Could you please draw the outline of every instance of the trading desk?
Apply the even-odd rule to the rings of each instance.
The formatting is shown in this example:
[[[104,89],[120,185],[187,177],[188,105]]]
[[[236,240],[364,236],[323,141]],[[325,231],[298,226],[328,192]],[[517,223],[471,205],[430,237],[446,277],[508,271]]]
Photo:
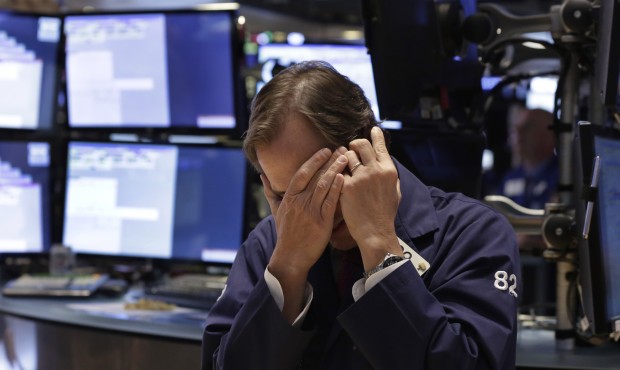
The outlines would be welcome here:
[[[180,308],[172,312],[137,312],[122,310],[123,299],[105,299],[97,298],[86,301],[59,299],[12,298],[0,297],[0,369],[11,368],[54,370],[143,369],[199,369],[202,333],[207,312]],[[522,329],[518,334],[516,369],[620,369],[620,345],[616,343],[598,347],[578,347],[570,351],[555,350],[554,332],[547,330]]]
[[[517,369],[568,369],[577,370],[620,369],[620,344],[611,342],[601,346],[595,347],[591,347],[577,346],[573,349],[568,351],[556,349],[556,344],[553,331],[545,330],[524,329],[519,331],[518,335],[517,350]]]
[[[0,353],[0,369],[11,369],[81,370],[116,369],[200,369],[202,331],[207,312],[181,309],[181,312],[137,312],[117,310],[123,303],[118,299],[97,299],[85,301],[60,299],[10,298],[0,296]]]

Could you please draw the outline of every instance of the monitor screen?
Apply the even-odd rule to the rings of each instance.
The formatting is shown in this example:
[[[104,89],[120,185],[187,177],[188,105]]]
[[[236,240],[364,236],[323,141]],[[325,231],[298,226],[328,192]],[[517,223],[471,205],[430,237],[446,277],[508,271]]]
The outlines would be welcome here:
[[[236,107],[236,90],[237,59],[235,55],[235,17],[232,11],[198,11],[155,13],[125,14],[71,15],[65,17],[67,94],[68,120],[70,127],[79,128],[91,127],[116,128],[177,128],[221,131],[234,130],[237,124]]]
[[[50,199],[51,184],[50,177],[50,145],[46,142],[0,141],[0,221],[0,253],[35,253],[49,250],[51,225],[50,218],[51,214]]]
[[[187,146],[125,143],[70,142],[68,150],[63,242],[78,253],[119,256],[186,260],[228,263],[232,262],[244,237],[246,180],[247,165],[242,149],[237,147]]]
[[[591,196],[582,203],[590,202],[590,214],[587,205],[578,208],[579,231],[588,230],[587,237],[583,236],[580,241],[579,252],[581,272],[580,273],[586,314],[595,333],[609,333],[613,328],[613,322],[620,319],[620,286],[618,282],[620,275],[620,216],[618,212],[620,205],[620,132],[589,124],[580,124],[579,129],[583,175],[583,185],[586,189],[593,184],[596,191],[583,191]]]
[[[0,129],[22,129],[31,130],[52,128],[54,120],[56,101],[56,89],[58,48],[60,38],[61,22],[60,17],[55,17],[16,13],[5,11],[0,11]]]
[[[260,45],[258,51],[258,61],[261,65],[261,84],[268,82],[279,71],[298,62],[312,60],[320,60],[328,62],[337,70],[348,77],[362,88],[365,93],[378,120],[380,119],[371,61],[365,45],[329,44],[325,43],[296,45],[275,43]],[[396,122],[390,122],[392,126],[399,124]]]
[[[604,265],[602,267],[605,275],[607,294],[606,302],[608,315],[608,319],[620,319],[620,285],[618,280],[620,276],[620,212],[620,157],[620,139],[596,136],[594,141],[595,153],[600,159],[600,165],[598,185],[598,209],[599,225],[598,229]]]
[[[484,134],[475,132],[428,132],[404,130],[391,136],[390,153],[402,164],[410,170],[427,185],[436,187],[448,192],[460,192],[474,198],[480,198],[482,187],[482,176],[483,154],[486,142]]]

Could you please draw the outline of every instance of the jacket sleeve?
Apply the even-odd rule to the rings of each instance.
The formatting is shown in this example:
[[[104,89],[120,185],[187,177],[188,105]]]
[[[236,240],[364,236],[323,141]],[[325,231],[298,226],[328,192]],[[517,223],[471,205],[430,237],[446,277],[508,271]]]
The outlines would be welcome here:
[[[506,219],[480,205],[482,211],[468,217],[476,221],[459,226],[454,224],[443,235],[436,231],[434,243],[440,246],[423,281],[412,265],[407,263],[390,274],[368,292],[339,317],[339,321],[375,369],[510,369],[515,367],[517,300],[519,268],[518,252],[514,232]]]
[[[297,367],[312,336],[312,332],[294,328],[284,318],[271,295],[264,278],[264,272],[271,252],[267,253],[266,249],[271,251],[274,247],[266,248],[270,244],[268,235],[255,230],[241,248],[230,272],[225,290],[208,315],[203,336],[202,349],[202,369],[291,369]]]

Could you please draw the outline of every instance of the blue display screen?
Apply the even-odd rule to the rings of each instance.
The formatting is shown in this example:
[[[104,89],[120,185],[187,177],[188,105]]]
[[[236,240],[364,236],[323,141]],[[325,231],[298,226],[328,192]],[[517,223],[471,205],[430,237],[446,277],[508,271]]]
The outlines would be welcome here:
[[[65,17],[67,92],[68,118],[70,127],[127,127],[172,128],[176,127],[221,130],[235,129],[237,123],[235,104],[235,61],[233,49],[234,18],[232,12],[198,12],[86,15],[74,15]]]
[[[0,221],[0,253],[32,253],[41,252],[49,249],[50,241],[50,217],[51,213],[50,200],[50,144],[45,142],[7,141],[0,141]]]
[[[620,286],[618,282],[620,278],[620,163],[620,141],[609,138],[595,136],[595,147],[596,155],[600,157],[600,165],[598,185],[598,212],[600,228],[600,241],[605,273],[604,277],[607,291],[607,311],[609,319],[620,318]]]
[[[0,11],[0,129],[25,129],[29,130],[48,129],[53,126],[56,103],[56,92],[57,63],[61,26],[61,19],[57,17],[31,15]]]
[[[63,243],[72,247],[76,252],[103,255],[192,260],[231,263],[243,238],[246,173],[247,165],[241,148],[112,143],[73,142],[69,144]]]

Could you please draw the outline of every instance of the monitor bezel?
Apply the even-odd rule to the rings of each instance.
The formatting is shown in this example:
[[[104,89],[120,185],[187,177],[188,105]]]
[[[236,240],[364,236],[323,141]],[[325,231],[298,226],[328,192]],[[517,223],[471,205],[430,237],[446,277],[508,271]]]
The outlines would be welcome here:
[[[231,141],[224,143],[201,144],[185,143],[173,143],[164,140],[156,141],[114,141],[102,139],[72,139],[65,142],[63,148],[63,172],[61,189],[58,202],[62,206],[59,213],[60,233],[60,241],[64,243],[66,197],[68,184],[67,177],[69,148],[72,143],[94,144],[145,145],[159,145],[183,148],[220,148],[228,150],[242,150],[242,143],[238,141]],[[80,260],[93,261],[100,261],[104,264],[114,264],[123,263],[143,265],[145,262],[169,266],[173,264],[230,267],[233,262],[219,261],[206,261],[202,259],[148,256],[107,254],[103,253],[87,253],[74,250],[75,254]],[[252,167],[244,156],[246,163],[244,188],[243,193],[244,199],[242,208],[242,227],[239,248],[247,237],[257,216],[256,205],[253,201],[252,186]]]
[[[62,70],[63,62],[62,49],[64,46],[64,37],[62,33],[64,26],[64,15],[59,13],[40,11],[31,11],[8,9],[0,9],[0,13],[12,15],[31,17],[50,17],[59,19],[60,25],[60,37],[57,43],[54,61],[55,70],[53,86],[51,87],[54,98],[50,115],[50,122],[48,122],[48,127],[41,127],[40,122],[37,123],[37,127],[33,128],[18,128],[0,127],[0,135],[10,135],[13,133],[22,133],[38,135],[39,134],[51,134],[58,130],[59,98],[61,91]]]
[[[144,137],[159,138],[164,137],[169,134],[182,135],[197,135],[222,136],[234,139],[240,139],[247,128],[248,111],[241,76],[241,72],[243,53],[243,27],[239,22],[238,6],[223,7],[213,9],[196,7],[192,8],[168,9],[137,9],[125,10],[121,9],[89,11],[73,11],[63,14],[64,19],[75,16],[81,17],[115,15],[161,14],[165,16],[183,14],[198,14],[215,13],[228,14],[230,18],[230,30],[231,42],[230,49],[232,53],[233,105],[235,120],[235,127],[229,128],[183,127],[174,126],[162,127],[128,126],[113,127],[109,126],[75,126],[71,124],[69,116],[69,106],[68,87],[65,80],[62,85],[61,90],[65,97],[65,104],[61,107],[65,117],[64,124],[64,130],[96,134],[104,137],[114,133],[135,133]],[[63,49],[60,53],[61,63],[60,65],[66,77],[66,35],[63,21],[63,29],[61,34]]]

